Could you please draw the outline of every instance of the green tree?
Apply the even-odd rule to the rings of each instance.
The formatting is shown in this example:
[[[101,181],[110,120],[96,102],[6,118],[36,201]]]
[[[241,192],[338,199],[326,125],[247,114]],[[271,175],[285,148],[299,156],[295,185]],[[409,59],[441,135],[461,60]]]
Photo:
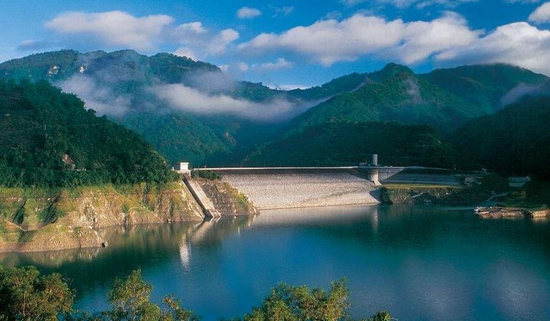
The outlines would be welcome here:
[[[305,286],[290,286],[285,284],[281,284],[277,287],[273,289],[271,295],[266,298],[260,307],[256,308],[249,314],[244,317],[244,321],[270,321],[274,320],[283,321],[334,321],[343,320],[348,316],[349,300],[349,291],[347,288],[345,279],[339,281],[333,282],[331,288],[328,292],[323,289],[315,288],[311,290]]]
[[[161,313],[160,308],[156,305],[150,302],[152,286],[143,280],[140,270],[133,271],[126,279],[117,278],[114,283],[112,290],[108,294],[108,299],[113,308],[109,313],[112,320],[122,321],[129,320],[159,320]]]
[[[46,276],[40,276],[40,272],[34,267],[25,267],[21,268],[3,269],[0,265],[0,320],[11,321],[57,320],[60,315],[67,314],[71,311],[73,302],[74,294],[59,274],[53,274]]]

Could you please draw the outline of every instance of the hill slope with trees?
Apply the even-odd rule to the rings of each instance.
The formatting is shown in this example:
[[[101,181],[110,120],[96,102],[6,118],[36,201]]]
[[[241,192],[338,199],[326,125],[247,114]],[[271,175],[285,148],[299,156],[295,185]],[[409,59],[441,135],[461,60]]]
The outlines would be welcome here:
[[[102,117],[96,117],[94,110],[86,110],[82,101],[73,95],[63,93],[57,88],[44,81],[33,83],[25,81],[19,84],[0,81],[0,185],[11,186],[26,186],[43,187],[84,185],[110,183],[166,182],[174,178],[163,157],[154,150],[152,146],[135,133]]]
[[[409,126],[394,122],[368,122],[366,123],[351,124],[339,123],[313,126],[275,142],[257,151],[245,160],[245,165],[258,166],[347,166],[370,161],[371,155],[375,153],[379,154],[382,165],[394,165],[405,166],[418,165],[451,168],[458,163],[457,153],[449,144],[441,141],[433,129],[427,126]]]
[[[533,175],[546,179],[550,179],[550,139],[550,131],[547,130],[550,123],[550,96],[542,96],[540,97],[528,97],[505,108],[493,115],[487,115],[471,121],[458,130],[451,138],[453,145],[477,166],[480,166],[506,174],[517,175]]]

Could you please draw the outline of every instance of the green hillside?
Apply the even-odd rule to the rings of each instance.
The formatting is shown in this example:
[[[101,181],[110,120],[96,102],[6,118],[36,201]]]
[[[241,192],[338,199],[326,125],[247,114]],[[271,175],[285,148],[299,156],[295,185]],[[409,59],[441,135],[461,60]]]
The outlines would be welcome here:
[[[165,53],[148,57],[129,50],[125,50],[108,53],[101,51],[82,53],[70,50],[59,51],[33,55],[0,64],[0,78],[17,80],[29,79],[33,81],[46,80],[57,86],[62,86],[91,88],[89,94],[82,98],[90,103],[101,104],[110,119],[142,135],[171,162],[187,160],[198,166],[214,162],[232,162],[249,153],[257,146],[269,141],[280,132],[281,122],[256,123],[243,118],[220,115],[198,116],[172,109],[155,95],[152,89],[155,85],[181,84],[201,90],[206,90],[209,95],[226,95],[239,99],[268,105],[272,100],[286,100],[298,106],[307,100],[317,100],[356,88],[364,80],[364,76],[354,74],[337,79],[321,87],[315,87],[310,90],[299,90],[288,92],[271,89],[259,83],[234,81],[223,75],[217,66]],[[210,76],[201,79],[206,74]]]
[[[483,167],[506,174],[521,175],[534,175],[550,180],[550,132],[547,127],[550,122],[550,97],[529,97],[507,107],[493,115],[485,116],[471,121],[458,130],[452,137],[452,143],[458,150],[472,160],[476,166]]]
[[[444,90],[421,77],[416,76],[411,70],[403,66],[389,64],[383,70],[368,75],[368,82],[357,91],[341,94],[311,109],[302,115],[295,119],[295,129],[300,130],[306,127],[329,123],[345,122],[354,123],[380,121],[397,121],[407,124],[428,124],[445,133],[449,133],[467,120],[483,114],[476,106]]]
[[[369,122],[365,123],[350,124],[338,123],[313,126],[268,145],[254,153],[245,160],[244,165],[259,166],[334,166],[356,165],[370,160],[373,153],[379,154],[382,165],[413,165],[452,168],[457,164],[457,154],[449,144],[441,141],[437,136],[434,130],[427,126],[409,126],[394,122]]]
[[[301,140],[299,133],[311,127],[323,128],[334,134],[342,135],[342,141],[354,140],[359,132],[336,130],[328,125],[353,127],[357,124],[394,121],[407,125],[427,125],[433,127],[440,136],[445,137],[470,120],[500,110],[505,95],[524,86],[539,87],[548,82],[547,77],[516,67],[505,65],[466,66],[450,69],[435,70],[427,74],[417,75],[407,67],[391,63],[380,71],[369,73],[355,73],[335,79],[323,85],[303,90],[280,91],[269,88],[260,83],[232,80],[213,65],[165,53],[147,56],[128,50],[107,53],[102,51],[87,53],[67,50],[33,55],[0,64],[0,78],[17,80],[29,79],[33,81],[48,80],[54,85],[63,86],[69,83],[79,88],[91,88],[81,98],[93,106],[100,105],[108,118],[140,134],[171,162],[189,160],[196,166],[234,165],[261,148],[272,148],[280,143],[291,144],[293,139]],[[269,108],[269,104],[284,101],[296,108],[296,114],[305,107],[323,101],[293,119],[271,119],[267,121],[255,121],[242,116],[229,114],[190,113],[171,107],[154,93],[155,85],[182,84],[214,97],[222,95],[256,104],[258,108]],[[324,148],[326,154],[332,154],[332,150]],[[330,140],[328,136],[321,135],[320,139]],[[375,135],[371,131],[363,135]],[[181,100],[188,99],[182,94]]]
[[[464,66],[448,69],[439,69],[421,76],[424,78],[453,94],[462,98],[477,106],[484,113],[489,114],[501,109],[504,105],[502,99],[506,94],[519,85],[540,85],[548,82],[549,78],[545,76],[516,66],[501,64],[495,64],[493,65],[484,65]]]
[[[82,101],[73,95],[65,94],[45,81],[35,83],[25,82],[18,84],[0,81],[0,185],[9,186],[30,186],[37,187],[70,186],[111,183],[166,182],[174,178],[162,156],[136,134],[102,117],[97,117],[94,111],[85,109]]]

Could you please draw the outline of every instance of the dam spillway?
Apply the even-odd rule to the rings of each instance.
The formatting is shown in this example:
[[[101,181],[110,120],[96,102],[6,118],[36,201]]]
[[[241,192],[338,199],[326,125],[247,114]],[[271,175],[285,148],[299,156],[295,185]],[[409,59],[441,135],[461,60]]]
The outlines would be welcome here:
[[[259,210],[326,206],[379,204],[377,187],[359,172],[356,167],[322,168],[274,168],[243,168],[211,169],[222,176],[224,181],[228,182],[235,188],[245,195]]]
[[[198,168],[193,170],[200,172],[211,172],[221,175],[222,179],[247,197],[258,210],[275,209],[357,205],[368,205],[380,203],[380,184],[423,184],[447,186],[459,186],[460,182],[455,175],[444,169],[419,167],[363,166],[349,166],[345,167],[247,167],[211,168]]]

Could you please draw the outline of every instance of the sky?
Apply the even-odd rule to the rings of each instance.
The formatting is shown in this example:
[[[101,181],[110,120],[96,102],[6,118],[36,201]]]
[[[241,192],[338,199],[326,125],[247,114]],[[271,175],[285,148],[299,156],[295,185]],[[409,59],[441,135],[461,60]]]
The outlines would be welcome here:
[[[171,0],[142,1],[138,0],[0,0],[0,61],[26,56],[34,53],[64,49],[73,49],[81,51],[133,49],[143,54],[150,55],[160,52],[168,52],[215,64],[237,79],[247,80],[285,89],[319,85],[339,76],[355,72],[369,72],[380,69],[389,61],[407,65],[417,72],[466,64],[510,63],[550,76],[550,2],[535,0],[299,0],[266,1],[206,0],[201,1]]]

